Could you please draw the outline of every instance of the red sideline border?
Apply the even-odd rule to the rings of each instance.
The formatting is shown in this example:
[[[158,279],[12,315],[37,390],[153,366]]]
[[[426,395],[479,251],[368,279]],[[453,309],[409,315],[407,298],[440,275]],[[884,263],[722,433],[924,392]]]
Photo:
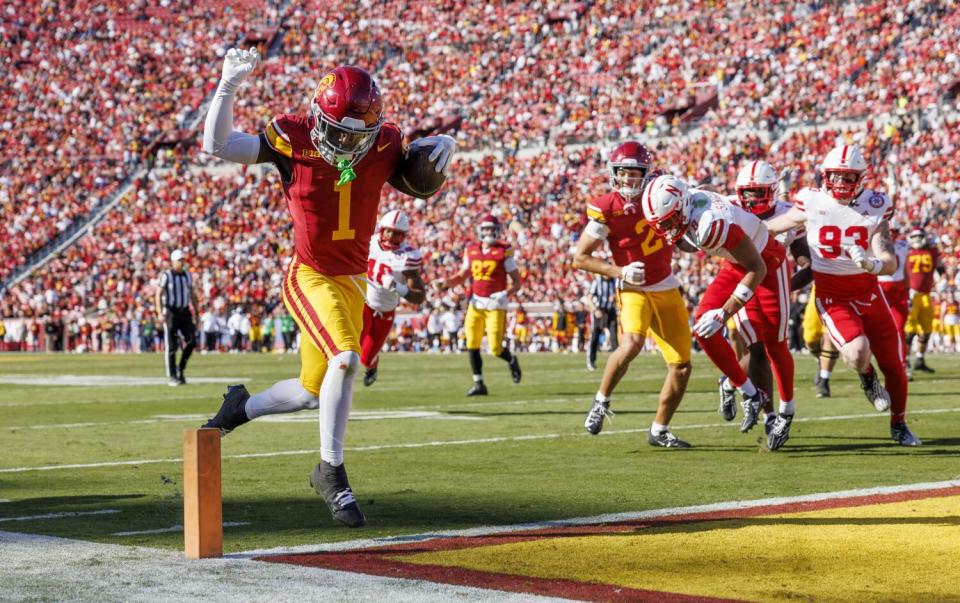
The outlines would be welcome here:
[[[634,531],[679,524],[753,517],[765,515],[813,511],[845,507],[863,506],[960,495],[960,486],[940,489],[911,491],[890,494],[861,496],[814,501],[768,505],[747,508],[705,512],[585,526],[556,527],[488,536],[439,538],[427,541],[335,552],[264,556],[253,558],[259,561],[307,566],[389,577],[424,580],[448,584],[591,601],[625,601],[716,602],[729,600],[665,592],[625,588],[615,585],[590,583],[571,580],[543,578],[403,562],[389,557],[498,545],[549,538]]]

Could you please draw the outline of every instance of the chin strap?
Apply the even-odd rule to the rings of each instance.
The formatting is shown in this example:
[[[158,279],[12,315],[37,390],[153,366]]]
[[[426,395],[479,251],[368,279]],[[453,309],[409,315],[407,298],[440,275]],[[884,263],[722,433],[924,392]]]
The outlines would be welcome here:
[[[351,161],[345,158],[339,160],[336,164],[336,169],[340,171],[340,177],[337,183],[338,186],[342,186],[356,179],[357,175],[351,165]]]

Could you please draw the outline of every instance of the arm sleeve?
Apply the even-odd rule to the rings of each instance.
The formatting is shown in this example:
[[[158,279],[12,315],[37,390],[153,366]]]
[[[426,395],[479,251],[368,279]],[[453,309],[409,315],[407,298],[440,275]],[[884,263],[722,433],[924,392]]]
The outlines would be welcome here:
[[[225,160],[243,164],[257,164],[260,153],[260,137],[233,130],[233,106],[235,91],[227,87],[221,82],[209,107],[204,127],[203,146],[204,151]]]
[[[594,238],[602,241],[606,240],[609,235],[609,227],[605,224],[597,220],[591,219],[584,229],[584,233]]]

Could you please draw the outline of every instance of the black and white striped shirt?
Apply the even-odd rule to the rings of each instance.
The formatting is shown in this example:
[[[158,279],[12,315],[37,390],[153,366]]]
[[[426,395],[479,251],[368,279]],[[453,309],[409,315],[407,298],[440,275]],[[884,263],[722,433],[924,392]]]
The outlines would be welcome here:
[[[174,310],[184,310],[188,308],[191,301],[191,295],[192,279],[189,273],[185,270],[180,271],[168,270],[161,274],[159,285],[164,305],[167,309]]]
[[[601,310],[608,311],[615,309],[617,292],[616,279],[604,276],[597,276],[591,284],[589,292],[596,307]]]

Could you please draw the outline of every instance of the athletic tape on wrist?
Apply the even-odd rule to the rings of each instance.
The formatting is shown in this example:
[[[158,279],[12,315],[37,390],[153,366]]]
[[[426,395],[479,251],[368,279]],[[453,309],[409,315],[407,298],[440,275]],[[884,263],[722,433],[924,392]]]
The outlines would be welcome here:
[[[754,291],[741,283],[736,286],[732,296],[738,300],[743,304],[745,304],[754,296]]]

